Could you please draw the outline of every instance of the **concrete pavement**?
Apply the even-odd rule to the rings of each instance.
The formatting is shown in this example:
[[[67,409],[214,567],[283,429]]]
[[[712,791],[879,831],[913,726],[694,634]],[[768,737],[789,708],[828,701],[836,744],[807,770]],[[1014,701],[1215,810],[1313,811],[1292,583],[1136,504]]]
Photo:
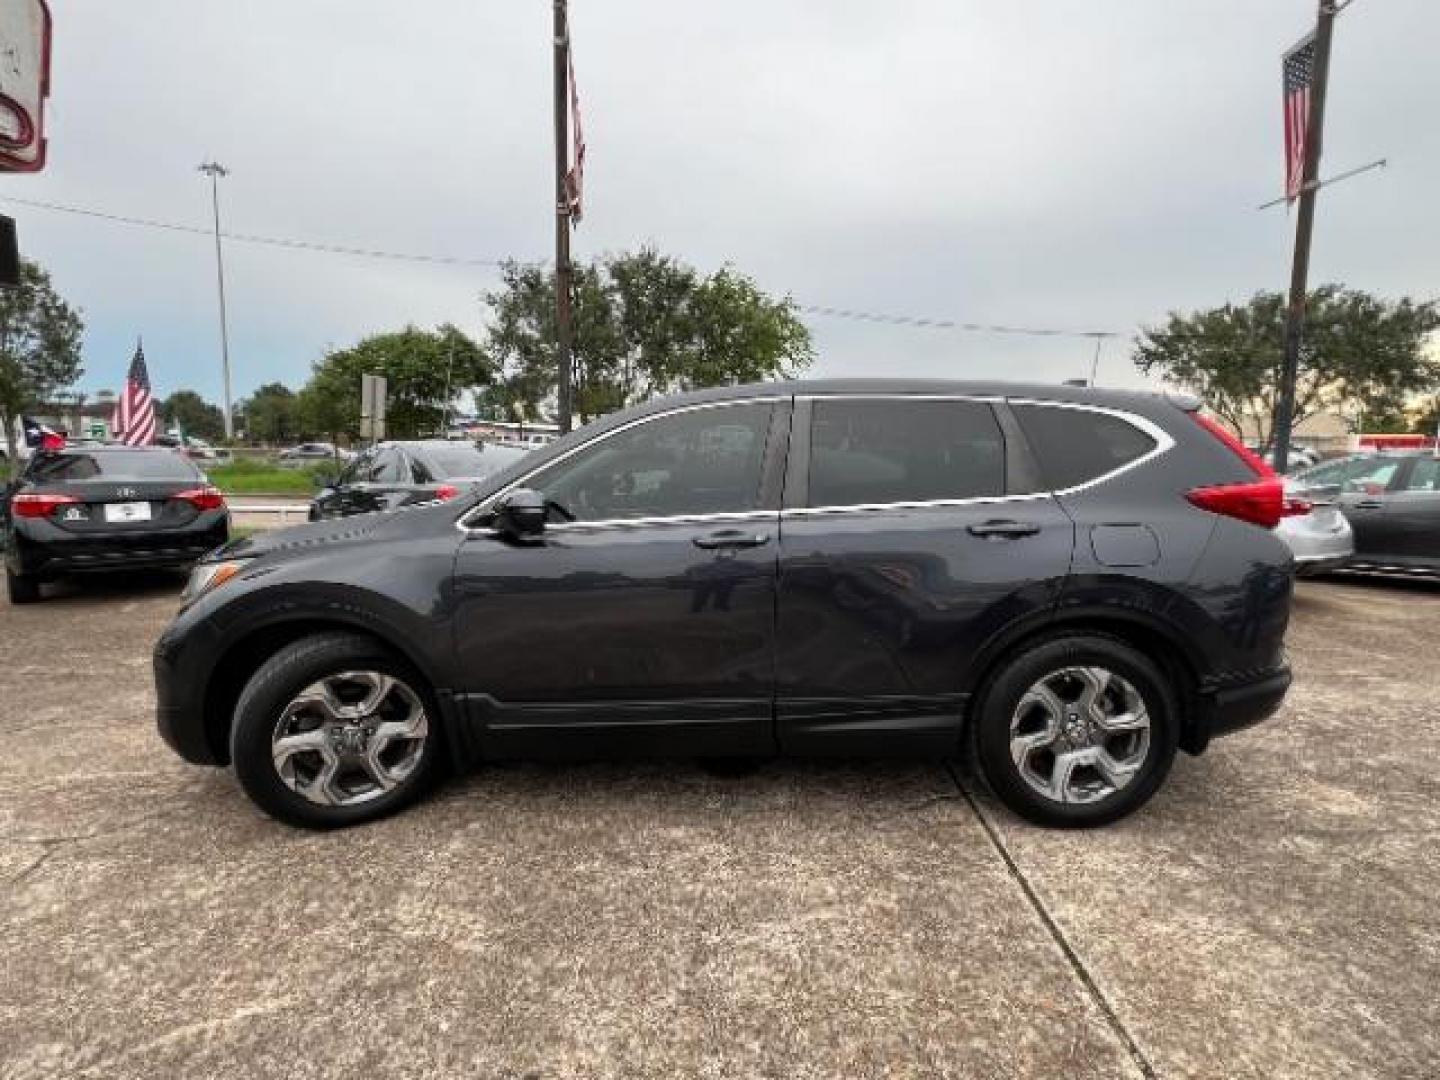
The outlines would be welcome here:
[[[451,784],[427,804],[378,825],[329,836],[298,833],[260,817],[225,774],[182,764],[154,736],[147,648],[173,608],[177,578],[78,587],[33,608],[0,607],[0,912],[0,1077],[536,1076],[1425,1077],[1440,1071],[1440,921],[1431,898],[1440,893],[1440,730],[1431,717],[1440,590],[1340,583],[1302,584],[1292,641],[1299,682],[1281,719],[1178,762],[1168,788],[1142,815],[1098,833],[1038,831],[969,792],[938,766],[775,763],[741,779],[716,778],[689,764],[492,768]]]

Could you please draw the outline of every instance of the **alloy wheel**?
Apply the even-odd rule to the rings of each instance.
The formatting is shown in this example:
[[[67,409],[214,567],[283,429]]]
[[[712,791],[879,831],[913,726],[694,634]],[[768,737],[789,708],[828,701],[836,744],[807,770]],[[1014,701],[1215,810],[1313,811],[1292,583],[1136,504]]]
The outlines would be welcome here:
[[[271,756],[277,774],[286,787],[319,806],[348,806],[368,802],[394,790],[415,772],[422,760],[430,727],[421,697],[400,679],[378,671],[346,671],[323,678],[302,690],[284,707],[271,736]]]
[[[1010,721],[1010,754],[1019,774],[1029,787],[1047,799],[1059,803],[1080,804],[1098,802],[1128,787],[1140,773],[1150,749],[1151,720],[1142,696],[1130,681],[1105,667],[1089,665],[1060,668],[1035,682],[1020,699]]]

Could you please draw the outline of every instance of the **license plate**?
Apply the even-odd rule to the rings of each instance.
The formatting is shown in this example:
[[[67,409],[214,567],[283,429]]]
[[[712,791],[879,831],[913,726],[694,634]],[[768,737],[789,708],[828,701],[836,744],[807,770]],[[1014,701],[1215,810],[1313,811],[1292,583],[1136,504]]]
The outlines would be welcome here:
[[[104,505],[104,517],[107,522],[126,522],[147,521],[151,520],[151,506],[149,502],[128,502],[124,503],[109,503]]]

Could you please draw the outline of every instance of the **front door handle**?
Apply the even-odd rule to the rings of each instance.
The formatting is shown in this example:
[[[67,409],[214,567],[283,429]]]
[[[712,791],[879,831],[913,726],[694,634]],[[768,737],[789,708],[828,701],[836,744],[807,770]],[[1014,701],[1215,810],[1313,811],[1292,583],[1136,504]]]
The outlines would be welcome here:
[[[694,537],[692,541],[695,546],[707,550],[757,547],[768,544],[770,534],[749,532],[740,529],[729,528]]]
[[[993,520],[969,526],[967,530],[971,535],[987,538],[1017,538],[1035,535],[1041,531],[1040,526],[1034,523],[1009,520]]]

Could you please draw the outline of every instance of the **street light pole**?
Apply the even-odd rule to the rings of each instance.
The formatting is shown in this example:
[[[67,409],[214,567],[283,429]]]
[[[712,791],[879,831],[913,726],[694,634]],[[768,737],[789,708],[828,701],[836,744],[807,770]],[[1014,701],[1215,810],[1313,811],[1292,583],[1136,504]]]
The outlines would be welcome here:
[[[214,161],[198,165],[198,171],[210,176],[212,189],[212,203],[222,357],[223,393],[223,415],[226,440],[234,439],[234,431],[225,288],[218,194],[218,179],[229,175],[229,169]]]

